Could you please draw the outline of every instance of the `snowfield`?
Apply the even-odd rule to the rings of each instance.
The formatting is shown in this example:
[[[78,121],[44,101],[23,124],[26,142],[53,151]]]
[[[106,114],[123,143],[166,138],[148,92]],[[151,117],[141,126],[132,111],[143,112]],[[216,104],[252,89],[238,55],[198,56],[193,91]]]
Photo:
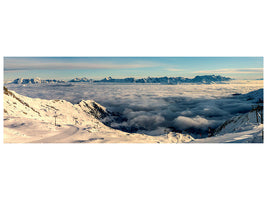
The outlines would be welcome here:
[[[263,100],[263,81],[231,81],[231,84],[191,85],[136,85],[130,84],[108,85],[96,85],[87,83],[18,85],[8,84],[4,94],[4,143],[22,143],[26,142],[41,143],[161,143],[170,143],[193,142],[201,143],[232,142],[262,142],[263,125],[257,121],[255,111],[250,112],[253,105]],[[111,121],[108,125],[104,121],[110,117],[111,113],[121,113],[124,119],[120,121]],[[217,129],[214,137],[207,137],[209,127]],[[224,126],[219,131],[219,126]],[[199,136],[196,131],[201,132]]]
[[[238,116],[226,121],[226,122],[219,127],[217,129],[214,137],[210,137],[201,139],[197,139],[191,142],[196,143],[262,143],[263,141],[263,124],[260,122],[263,115],[255,111],[251,111],[251,112]]]
[[[4,142],[7,143],[91,143],[89,142],[98,143],[158,143],[181,142],[190,142],[193,138],[187,135],[177,134],[170,134],[170,137],[162,136],[155,137],[142,134],[134,133],[131,134],[110,128],[101,123],[98,119],[106,111],[105,108],[90,100],[86,101],[82,101],[78,104],[72,104],[63,100],[46,100],[35,98],[31,98],[20,95],[15,92],[5,89],[4,94]],[[56,126],[55,123],[55,117],[56,119]],[[96,105],[98,106],[96,110]]]

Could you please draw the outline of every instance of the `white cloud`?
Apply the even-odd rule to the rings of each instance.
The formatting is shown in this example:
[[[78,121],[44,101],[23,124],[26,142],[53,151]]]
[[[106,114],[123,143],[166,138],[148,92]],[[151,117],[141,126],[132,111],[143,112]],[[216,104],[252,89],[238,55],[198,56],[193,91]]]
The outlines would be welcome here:
[[[244,68],[242,69],[221,69],[209,70],[195,71],[195,73],[200,73],[209,74],[213,73],[220,74],[220,73],[225,74],[242,74],[259,73],[263,73],[263,68]]]
[[[55,69],[72,69],[76,68],[83,69],[115,69],[134,68],[140,68],[151,67],[156,66],[151,63],[143,64],[137,64],[139,63],[133,64],[120,64],[108,63],[110,64],[104,63],[90,63],[82,62],[78,63],[74,62],[64,62],[66,63],[58,62],[32,62],[29,61],[25,62],[9,62],[5,63],[5,69],[10,70],[29,69]]]
[[[210,122],[206,119],[202,117],[198,116],[197,116],[193,118],[191,118],[183,116],[179,116],[175,119],[175,123],[179,128],[183,129],[192,128],[192,127],[196,128],[200,128],[205,127],[211,124],[211,122]]]
[[[47,84],[39,85],[35,84],[23,86],[21,85],[7,85],[8,88],[26,96],[48,99],[64,99],[73,103],[76,103],[83,99],[92,99],[113,111],[121,113],[128,120],[124,121],[114,122],[113,126],[117,128],[124,128],[129,131],[131,130],[135,131],[138,130],[147,131],[146,134],[161,134],[165,128],[171,127],[175,127],[178,132],[185,128],[202,129],[204,132],[210,126],[214,128],[226,120],[239,113],[251,110],[251,103],[238,98],[228,98],[235,93],[246,93],[263,87],[262,81],[246,81],[238,82],[237,81],[227,84],[197,85],[122,85],[117,84],[111,85],[107,84],[102,85],[81,83],[73,84],[68,87]]]

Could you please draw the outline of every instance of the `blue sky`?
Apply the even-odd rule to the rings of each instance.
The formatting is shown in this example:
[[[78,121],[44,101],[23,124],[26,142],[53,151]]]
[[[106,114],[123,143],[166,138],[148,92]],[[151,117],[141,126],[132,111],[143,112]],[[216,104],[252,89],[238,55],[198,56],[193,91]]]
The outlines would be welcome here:
[[[163,76],[176,76],[193,77],[197,75],[207,75],[211,74],[227,76],[238,79],[258,79],[263,78],[263,57],[4,57],[4,80],[11,80],[19,77],[24,78],[34,78],[32,77],[49,78],[64,79],[66,80],[77,77],[84,77],[96,79],[101,79],[108,76],[115,78],[134,77],[138,78],[150,76],[154,77]]]

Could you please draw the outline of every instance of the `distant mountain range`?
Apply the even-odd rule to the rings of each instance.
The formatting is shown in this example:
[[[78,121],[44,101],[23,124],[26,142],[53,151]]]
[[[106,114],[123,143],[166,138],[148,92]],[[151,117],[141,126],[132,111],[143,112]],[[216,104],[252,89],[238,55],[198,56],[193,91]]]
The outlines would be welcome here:
[[[207,84],[231,80],[231,78],[219,76],[211,75],[206,75],[202,76],[197,76],[191,79],[190,78],[178,77],[150,77],[137,79],[133,78],[115,79],[114,79],[110,77],[94,82],[99,82],[118,83],[152,83],[169,84],[188,83],[205,83]]]
[[[85,78],[75,78],[69,81],[70,82],[94,82],[94,80],[93,79],[89,79],[84,77]]]
[[[67,81],[61,80],[49,79],[45,80],[41,80],[41,79],[37,77],[38,78],[27,79],[19,78],[15,79],[13,82],[10,83],[17,84],[32,84],[47,83],[64,83]]]
[[[206,84],[219,83],[232,80],[231,78],[227,77],[211,75],[204,75],[202,76],[195,76],[194,78],[176,77],[153,77],[141,78],[139,79],[133,78],[113,79],[112,77],[108,77],[101,80],[96,80],[85,78],[75,78],[66,82],[79,82],[100,83],[149,83],[168,84],[173,85],[183,83],[189,83]],[[42,80],[39,78],[27,79],[19,78],[10,83],[17,84],[29,84],[50,83],[64,83],[67,81],[62,80],[58,80],[52,79]]]

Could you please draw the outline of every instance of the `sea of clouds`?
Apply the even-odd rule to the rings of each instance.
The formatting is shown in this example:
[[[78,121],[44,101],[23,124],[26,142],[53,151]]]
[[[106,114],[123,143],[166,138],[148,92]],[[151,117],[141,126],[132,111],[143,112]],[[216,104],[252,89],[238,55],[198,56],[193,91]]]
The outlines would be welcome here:
[[[261,81],[233,81],[229,84],[193,85],[194,84],[180,85],[164,85],[142,84],[91,84],[87,83],[57,84],[34,84],[20,85],[10,84],[6,85],[8,89],[13,90],[22,95],[36,98],[51,99],[63,99],[73,103],[77,103],[82,100],[92,99],[116,113],[120,113],[120,120],[105,119],[106,123],[115,128],[131,132],[139,132],[152,135],[158,135],[163,134],[167,131],[173,130],[181,132],[185,130],[191,134],[202,133],[207,133],[208,128],[216,128],[225,121],[236,115],[250,111],[251,107],[255,103],[239,96],[232,96],[232,94],[239,93],[244,94],[264,87]]]

